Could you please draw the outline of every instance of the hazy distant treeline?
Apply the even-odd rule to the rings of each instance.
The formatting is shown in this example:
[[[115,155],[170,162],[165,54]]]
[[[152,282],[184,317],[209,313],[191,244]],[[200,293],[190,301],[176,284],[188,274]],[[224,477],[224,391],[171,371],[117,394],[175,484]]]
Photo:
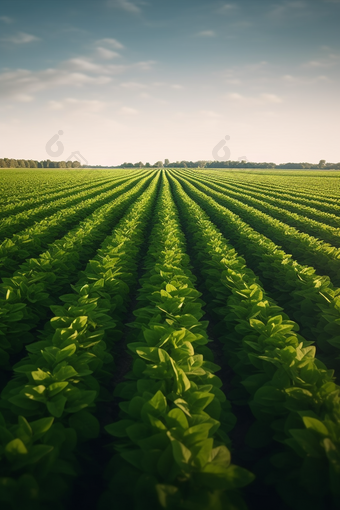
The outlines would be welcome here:
[[[148,162],[144,163],[140,161],[136,163],[125,162],[118,166],[87,165],[83,165],[78,161],[59,161],[43,160],[43,161],[19,159],[0,158],[0,168],[92,168],[159,168],[163,167],[168,168],[240,168],[267,169],[331,169],[340,170],[340,163],[329,163],[324,160],[320,160],[318,164],[314,164],[306,162],[300,163],[289,162],[291,163],[276,164],[272,162],[265,162],[233,161],[206,161],[208,160],[192,161],[183,160],[181,161],[171,162],[167,159],[151,164]]]
[[[161,167],[178,168],[253,168],[274,169],[272,168],[281,169],[340,169],[340,163],[328,163],[324,160],[320,160],[318,164],[314,164],[306,162],[300,163],[293,163],[295,162],[280,164],[276,164],[272,162],[251,162],[243,160],[244,161],[206,161],[202,160],[193,162],[184,160],[180,161],[172,162],[165,158],[164,162],[158,161],[154,164],[147,163],[143,164],[142,162],[134,163],[124,163],[118,167],[121,168],[144,167],[149,168],[155,167],[157,168]]]
[[[58,161],[45,160],[41,161],[33,160],[18,159],[6,158],[0,158],[0,168],[78,168],[82,166],[79,161]]]

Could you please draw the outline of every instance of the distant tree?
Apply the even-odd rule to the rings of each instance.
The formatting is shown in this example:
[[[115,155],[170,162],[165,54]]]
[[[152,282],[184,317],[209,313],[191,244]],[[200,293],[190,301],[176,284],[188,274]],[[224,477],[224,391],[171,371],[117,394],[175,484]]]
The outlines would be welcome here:
[[[161,161],[157,161],[153,166],[157,168],[162,168],[163,166],[163,162]]]
[[[326,160],[320,160],[319,163],[319,165],[317,165],[321,168],[324,168],[326,163]]]
[[[150,168],[151,166],[149,162],[146,162],[145,166],[146,168]]]
[[[165,159],[164,162],[164,166],[169,166],[170,163],[169,159]]]
[[[6,164],[4,160],[5,159],[0,159],[0,168],[6,168]]]
[[[72,168],[72,161],[67,161],[66,164],[66,168]]]
[[[81,167],[81,163],[79,161],[75,161],[73,162],[72,163],[72,168],[77,168]]]

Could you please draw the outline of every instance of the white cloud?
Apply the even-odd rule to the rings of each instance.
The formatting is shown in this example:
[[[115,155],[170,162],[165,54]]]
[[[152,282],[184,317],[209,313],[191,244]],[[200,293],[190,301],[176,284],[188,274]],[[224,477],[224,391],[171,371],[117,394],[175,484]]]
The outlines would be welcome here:
[[[4,99],[11,99],[12,101],[25,102],[33,100],[35,94],[44,90],[49,90],[61,87],[69,86],[74,87],[81,87],[87,85],[95,85],[97,86],[106,84],[111,81],[111,77],[102,75],[94,76],[90,76],[84,73],[76,72],[71,72],[65,68],[48,69],[38,72],[19,69],[14,71],[0,73],[0,97]]]
[[[26,101],[34,99],[34,95],[43,90],[57,89],[61,87],[78,87],[91,86],[95,87],[107,84],[112,81],[114,76],[130,71],[136,74],[150,70],[156,61],[143,61],[122,65],[110,63],[109,59],[118,56],[117,52],[112,52],[106,48],[100,47],[96,49],[100,52],[98,53],[94,52],[91,56],[81,56],[63,61],[56,67],[38,71],[33,71],[22,69],[0,71],[0,98],[9,98],[13,101]],[[98,55],[100,55],[103,60],[99,62]]]
[[[2,38],[1,40],[3,41],[12,43],[17,44],[25,44],[36,41],[39,41],[40,39],[34,35],[22,32],[20,32],[15,35],[7,37]]]
[[[212,119],[216,119],[221,117],[221,114],[216,113],[215,111],[209,110],[202,110],[198,113],[201,115],[208,118]]]
[[[293,83],[297,83],[295,82],[299,81],[297,77],[287,74],[282,77],[286,82]]]
[[[264,101],[271,103],[276,103],[274,104],[282,103],[282,98],[281,98],[275,94],[266,93],[262,93],[264,94],[261,94],[261,99],[262,97]]]
[[[139,14],[141,11],[140,7],[138,6],[134,3],[129,0],[108,0],[107,4],[111,7],[117,8],[123,10],[132,14]]]
[[[336,66],[339,64],[340,60],[340,54],[336,54],[332,53],[325,57],[324,57],[314,60],[312,60],[303,65],[305,66],[304,67],[314,68],[323,67],[331,67]]]
[[[237,7],[237,5],[236,4],[228,3],[220,7],[221,8],[217,11],[220,12],[224,13],[229,12],[236,9]]]
[[[229,95],[228,93],[228,98],[232,99],[233,100],[239,100],[246,99],[245,97],[238,93],[230,93]]]
[[[119,74],[126,70],[127,66],[122,65],[110,64],[100,64],[94,63],[91,59],[84,57],[78,57],[64,61],[61,65],[62,68],[71,71],[77,71],[98,74],[108,75]]]
[[[282,98],[275,94],[269,93],[262,93],[256,96],[246,96],[235,92],[227,94],[226,98],[236,103],[241,103],[247,106],[262,106],[270,104],[279,104],[283,102]]]
[[[7,16],[0,16],[0,21],[5,22],[3,23],[9,24],[13,22],[13,19]]]
[[[231,79],[227,79],[226,78],[225,83],[233,85],[239,85],[241,84],[241,80],[240,80],[236,78],[229,78]]]
[[[32,102],[34,99],[34,97],[26,94],[16,94],[14,97],[17,102],[21,102],[25,103]]]
[[[137,82],[124,82],[120,84],[121,86],[122,87],[129,90],[139,90],[147,88],[147,85]]]
[[[142,61],[138,62],[135,64],[134,65],[139,68],[143,70],[150,70],[155,63],[156,65],[156,61],[150,60],[148,61]]]
[[[197,33],[196,32],[196,36],[201,37],[215,37],[216,35],[214,31],[212,30],[204,30]]]
[[[97,56],[102,59],[107,60],[111,60],[109,59],[120,57],[120,54],[116,52],[112,51],[102,47],[98,47],[96,51]]]
[[[135,109],[130,107],[122,107],[119,112],[125,115],[134,115],[138,114],[138,110]]]
[[[96,113],[102,110],[108,106],[105,102],[97,100],[82,100],[75,98],[66,98],[60,101],[52,100],[48,102],[49,109],[57,111],[58,110],[63,110],[68,112],[77,111],[82,111],[85,113]]]
[[[122,49],[124,48],[123,44],[118,41],[118,40],[111,38],[104,38],[97,41],[95,43],[101,46],[106,45],[112,47],[110,48],[118,49]]]

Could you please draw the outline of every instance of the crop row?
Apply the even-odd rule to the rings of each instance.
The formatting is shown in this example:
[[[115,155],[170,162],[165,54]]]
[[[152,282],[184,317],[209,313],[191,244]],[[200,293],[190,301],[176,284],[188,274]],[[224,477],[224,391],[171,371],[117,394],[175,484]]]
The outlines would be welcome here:
[[[232,198],[225,192],[211,191],[210,194],[218,203],[226,207],[239,216],[257,231],[266,235],[292,254],[294,258],[304,264],[308,264],[323,274],[330,276],[335,285],[340,286],[340,249],[330,245],[314,237],[286,224],[279,219],[273,218],[272,216],[244,203],[241,194],[238,199]],[[187,179],[198,186],[204,182],[200,179],[191,179],[186,176]],[[203,189],[207,194],[207,186]]]
[[[0,399],[2,444],[1,457],[0,498],[4,509],[35,508],[43,509],[62,508],[61,498],[68,493],[74,477],[81,469],[77,461],[78,449],[87,441],[98,436],[100,427],[95,415],[96,403],[110,399],[106,386],[114,370],[113,361],[110,351],[121,334],[122,319],[129,294],[129,288],[136,278],[138,253],[143,242],[143,234],[151,213],[157,190],[157,177],[133,205],[117,226],[112,236],[108,237],[94,260],[89,262],[79,282],[74,285],[72,293],[60,297],[65,305],[51,307],[54,315],[41,338],[27,346],[28,356],[14,366],[15,378],[5,387]]]
[[[53,242],[60,233],[63,233],[85,218],[103,204],[109,203],[126,191],[133,188],[140,180],[140,176],[133,179],[126,180],[123,184],[117,185],[108,191],[96,194],[93,198],[86,199],[77,205],[57,212],[52,216],[15,235],[11,238],[4,241],[0,246],[0,277],[9,277],[18,266],[19,262],[29,257],[35,256],[43,250],[49,243]]]
[[[213,373],[220,368],[211,361],[212,354],[208,346],[207,321],[199,321],[203,315],[202,302],[194,285],[195,279],[190,270],[184,238],[179,226],[178,214],[170,193],[168,182],[165,178],[155,214],[156,218],[145,263],[145,273],[140,281],[141,286],[138,296],[139,305],[134,312],[136,319],[131,325],[132,333],[128,346],[133,358],[133,370],[126,375],[128,380],[116,386],[115,395],[120,398],[121,420],[105,427],[107,431],[116,437],[115,446],[117,453],[112,459],[109,471],[113,473],[110,482],[110,489],[101,500],[102,508],[107,508],[114,500],[116,508],[133,508],[137,510],[165,508],[178,509],[243,508],[243,504],[237,489],[246,485],[253,479],[253,475],[241,467],[231,464],[230,453],[225,443],[229,441],[224,430],[219,430],[221,420],[228,425],[235,423],[228,405],[224,405],[226,399],[220,389],[222,381]]]
[[[96,249],[98,245],[113,228],[125,211],[136,199],[150,182],[153,177],[146,177],[141,180],[129,191],[122,190],[117,199],[99,208],[61,239],[54,242],[47,251],[41,254],[37,259],[31,258],[21,265],[11,278],[4,278],[0,288],[0,330],[2,334],[0,344],[0,366],[8,366],[9,356],[20,352],[24,344],[32,341],[31,331],[40,323],[47,320],[50,306],[56,303],[58,296],[67,290],[79,271]]]
[[[264,191],[269,188],[279,192],[283,190],[292,191],[298,196],[312,196],[321,201],[337,203],[337,199],[340,195],[339,187],[337,181],[337,176],[328,177],[328,175],[314,172],[305,172],[299,173],[295,171],[289,172],[285,171],[272,173],[267,171],[261,172],[235,172],[226,175],[226,172],[216,171],[204,171],[198,173],[209,176],[216,176],[220,179],[224,180],[229,178],[235,182],[245,182],[251,184],[255,187],[258,187]]]
[[[303,208],[298,207],[302,214],[291,212],[282,207],[278,207],[259,199],[247,196],[242,192],[227,190],[224,188],[211,182],[208,182],[210,188],[211,188],[224,193],[258,209],[300,230],[316,237],[324,240],[337,247],[340,247],[340,228],[332,226],[327,224],[327,221],[323,222],[317,221],[309,217],[307,212],[303,216]]]
[[[291,256],[280,249],[277,245],[242,221],[239,216],[219,204],[209,196],[209,188],[205,194],[199,190],[185,179],[180,178],[185,190],[203,207],[208,213],[227,239],[230,239],[236,249],[245,256],[248,266],[254,269],[256,273],[261,275],[261,279],[265,286],[290,316],[297,321],[302,329],[302,334],[312,341],[316,341],[317,348],[325,352],[325,360],[330,368],[338,368],[338,361],[333,357],[339,355],[340,345],[340,288],[334,288],[328,276],[319,276],[315,274],[315,268],[304,266],[293,260]],[[207,187],[199,185],[201,189]]]
[[[313,268],[299,264],[304,256],[314,265],[319,253],[325,258],[318,263],[337,281],[336,249],[307,235],[230,196],[225,186],[218,186],[200,173],[167,170],[128,174],[130,178],[84,215],[83,220],[51,245],[35,260],[33,244],[27,251],[29,258],[0,285],[0,359],[4,368],[13,368],[12,378],[2,369],[0,408],[0,505],[5,510],[60,510],[99,501],[98,510],[116,508],[186,510],[246,510],[246,501],[252,509],[264,503],[266,492],[279,495],[272,505],[295,510],[335,510],[340,504],[340,389],[330,368],[339,368],[340,290],[333,287],[328,277],[317,276]],[[298,261],[274,244],[285,237]]]
[[[115,181],[116,179],[107,177],[106,179],[101,178],[101,179],[92,180],[91,182],[86,184],[82,183],[65,188],[59,189],[52,189],[49,193],[39,194],[32,194],[26,199],[21,199],[19,203],[14,203],[12,202],[6,205],[2,205],[0,213],[0,218],[11,216],[23,211],[27,211],[43,204],[62,198],[66,198],[76,193],[92,189],[95,190],[96,188],[106,184],[106,183]],[[118,180],[121,176],[116,176]]]
[[[0,179],[1,201],[1,205],[17,204],[24,200],[29,199],[34,195],[37,199],[41,196],[48,194],[54,194],[56,190],[61,191],[74,187],[91,182],[95,183],[95,181],[106,180],[108,177],[108,173],[99,171],[94,175],[91,171],[86,171],[81,172],[73,170],[64,170],[60,171],[54,170],[38,170],[37,172],[30,170],[25,170],[15,171],[17,170],[4,171],[4,175],[0,169]],[[127,174],[122,172],[117,175]],[[111,177],[115,178],[116,173]]]
[[[208,180],[220,185],[227,186],[232,186],[238,190],[246,193],[250,192],[258,194],[259,192],[262,201],[267,196],[275,201],[276,204],[278,198],[286,200],[295,204],[301,204],[306,205],[317,210],[323,211],[327,213],[331,213],[332,217],[340,212],[340,206],[336,200],[325,196],[321,201],[319,197],[315,199],[313,193],[308,193],[308,197],[306,197],[306,192],[300,193],[287,186],[286,189],[279,186],[272,187],[267,184],[265,185],[256,184],[252,182],[250,183],[237,180],[224,176],[215,177],[205,173],[204,176],[204,181]]]
[[[0,232],[0,238],[8,237],[39,220],[45,220],[56,213],[60,213],[63,209],[66,210],[86,200],[97,197],[100,193],[108,192],[119,185],[129,180],[129,177],[123,177],[116,180],[110,180],[99,187],[93,185],[89,188],[84,190],[80,189],[75,192],[71,192],[67,197],[54,201],[53,198],[46,204],[31,209],[29,203],[28,209],[13,215],[9,215],[6,219],[2,221]],[[142,176],[139,173],[139,178]]]
[[[245,265],[245,261],[226,240],[195,201],[190,199],[177,180],[171,180],[187,236],[197,256],[196,265],[204,280],[210,311],[217,317],[219,333],[225,348],[226,358],[236,374],[235,387],[239,387],[237,399],[247,401],[256,419],[247,434],[247,441],[253,450],[276,441],[277,447],[271,446],[268,464],[263,457],[255,469],[262,477],[264,470],[266,483],[274,484],[290,508],[330,508],[329,493],[333,494],[334,501],[340,502],[339,478],[340,474],[340,432],[339,423],[340,401],[340,388],[334,383],[332,371],[327,369],[315,356],[315,347],[296,332],[300,329],[265,292],[255,274]]]

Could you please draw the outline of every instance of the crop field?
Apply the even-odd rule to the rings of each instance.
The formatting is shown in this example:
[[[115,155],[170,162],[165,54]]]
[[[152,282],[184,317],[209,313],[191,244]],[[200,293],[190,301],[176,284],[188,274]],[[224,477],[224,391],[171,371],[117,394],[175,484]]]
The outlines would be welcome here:
[[[340,506],[340,355],[340,173],[332,172],[133,168],[105,170],[0,170],[0,474],[0,510],[59,510],[81,508],[104,510],[337,510]]]

